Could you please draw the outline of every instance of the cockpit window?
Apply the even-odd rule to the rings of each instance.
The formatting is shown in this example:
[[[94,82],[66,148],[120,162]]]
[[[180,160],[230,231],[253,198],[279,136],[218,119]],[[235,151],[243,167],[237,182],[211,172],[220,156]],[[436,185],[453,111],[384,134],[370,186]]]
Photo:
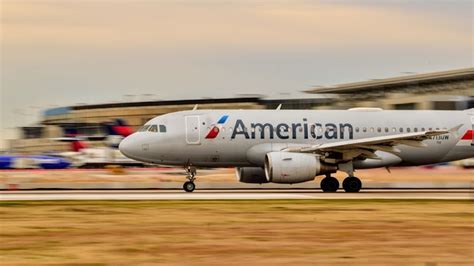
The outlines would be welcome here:
[[[154,124],[156,125],[145,125],[141,127],[138,131],[141,132],[145,132],[145,131],[157,133],[158,132],[165,133],[167,130],[165,125],[158,125]]]
[[[142,132],[147,131],[150,126],[151,125],[145,125],[143,126],[137,131]]]

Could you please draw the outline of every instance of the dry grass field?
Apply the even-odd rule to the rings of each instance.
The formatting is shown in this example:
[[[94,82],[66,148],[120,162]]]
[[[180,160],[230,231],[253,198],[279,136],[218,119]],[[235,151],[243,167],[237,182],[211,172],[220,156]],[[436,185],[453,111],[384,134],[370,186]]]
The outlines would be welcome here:
[[[0,202],[0,261],[2,265],[74,264],[79,265],[315,265],[387,265],[474,265],[474,205],[471,201],[393,200],[279,200],[275,201],[259,200],[255,201],[70,201],[44,202]]]

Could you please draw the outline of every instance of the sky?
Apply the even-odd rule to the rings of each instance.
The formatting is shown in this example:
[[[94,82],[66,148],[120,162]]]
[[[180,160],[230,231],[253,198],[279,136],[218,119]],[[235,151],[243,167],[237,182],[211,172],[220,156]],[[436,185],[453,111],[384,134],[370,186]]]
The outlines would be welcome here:
[[[81,104],[159,99],[186,99],[206,97],[231,97],[241,94],[261,94],[275,98],[301,95],[301,91],[314,87],[404,75],[408,72],[419,73],[448,70],[473,66],[473,1],[406,0],[352,1],[252,1],[248,0],[230,1],[223,0],[193,1],[150,0],[146,1],[104,0],[60,0],[52,1],[0,0],[0,43],[0,82],[0,140],[13,137],[14,128],[38,121],[41,110],[54,107]]]

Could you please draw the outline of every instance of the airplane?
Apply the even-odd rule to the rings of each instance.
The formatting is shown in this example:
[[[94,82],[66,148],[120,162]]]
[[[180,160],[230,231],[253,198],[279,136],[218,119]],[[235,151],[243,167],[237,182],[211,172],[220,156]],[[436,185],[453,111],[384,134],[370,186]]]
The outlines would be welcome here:
[[[108,165],[118,165],[128,167],[141,166],[145,165],[143,163],[129,158],[124,156],[119,150],[111,146],[106,146],[94,148],[89,148],[80,138],[74,139],[70,138],[70,140],[73,151],[60,152],[54,155],[56,156],[65,158],[71,161],[73,167],[82,168],[100,168],[104,167]]]
[[[132,128],[127,125],[124,120],[118,118],[113,121],[102,123],[102,127],[106,133],[105,135],[91,136],[78,136],[77,129],[65,129],[65,137],[57,138],[52,138],[52,140],[71,142],[71,151],[65,152],[42,155],[0,155],[0,169],[31,169],[35,168],[50,169],[64,169],[71,166],[80,167],[99,167],[111,164],[127,166],[143,166],[143,163],[132,160],[124,156],[116,149],[123,138],[133,133]],[[88,148],[82,140],[104,140],[108,147],[94,148]]]
[[[132,128],[127,125],[122,119],[116,119],[112,122],[103,123],[102,125],[106,133],[105,135],[99,135],[85,136],[78,134],[78,130],[74,128],[66,128],[64,137],[52,138],[53,140],[71,143],[71,151],[56,153],[53,155],[69,159],[74,167],[83,168],[94,168],[103,167],[107,165],[136,166],[143,166],[143,163],[127,158],[117,149],[120,142],[123,138],[128,136],[133,133]],[[84,141],[87,140],[100,140],[104,141],[106,145],[102,147],[90,148]]]
[[[235,167],[238,180],[245,183],[279,183],[290,184],[311,181],[317,176],[324,176],[320,184],[323,192],[336,192],[340,185],[337,179],[330,175],[339,171],[345,172],[347,176],[341,185],[345,192],[359,192],[362,187],[362,182],[355,174],[356,170],[383,167],[417,166],[452,161],[474,157],[474,109],[458,111],[404,110],[383,110],[379,108],[353,108],[346,110],[267,110],[194,110],[169,113],[152,119],[136,132],[125,138],[119,145],[120,151],[127,157],[144,162],[165,165],[184,166],[187,174],[183,188],[187,193],[195,190],[196,167]]]

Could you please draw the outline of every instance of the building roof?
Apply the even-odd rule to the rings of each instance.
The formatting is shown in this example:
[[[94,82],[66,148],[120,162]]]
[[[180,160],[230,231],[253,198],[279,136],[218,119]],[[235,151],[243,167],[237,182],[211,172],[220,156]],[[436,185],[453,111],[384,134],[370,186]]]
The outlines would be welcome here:
[[[175,100],[165,100],[151,101],[129,102],[109,103],[99,104],[81,105],[71,106],[72,110],[88,110],[92,109],[113,108],[136,107],[164,106],[175,105],[181,105],[204,104],[229,103],[240,103],[255,102],[259,102],[259,97],[242,97],[240,98],[207,98],[197,99]]]
[[[66,114],[72,111],[79,110],[103,109],[112,108],[142,107],[182,105],[209,104],[225,104],[248,103],[266,105],[274,103],[290,103],[294,102],[303,103],[323,103],[329,101],[329,98],[325,97],[303,95],[298,98],[276,99],[267,99],[259,97],[248,97],[226,98],[208,98],[196,99],[174,100],[145,101],[135,102],[128,102],[110,103],[96,104],[78,105],[67,107],[61,107],[49,109],[44,112],[44,116],[51,116],[55,115]]]
[[[434,84],[447,82],[469,80],[474,80],[474,68],[466,68],[447,71],[411,75],[389,78],[372,80],[360,82],[349,83],[326,87],[317,87],[310,89],[304,92],[311,93],[336,93],[347,94],[373,90],[405,88],[409,86],[414,86]]]

